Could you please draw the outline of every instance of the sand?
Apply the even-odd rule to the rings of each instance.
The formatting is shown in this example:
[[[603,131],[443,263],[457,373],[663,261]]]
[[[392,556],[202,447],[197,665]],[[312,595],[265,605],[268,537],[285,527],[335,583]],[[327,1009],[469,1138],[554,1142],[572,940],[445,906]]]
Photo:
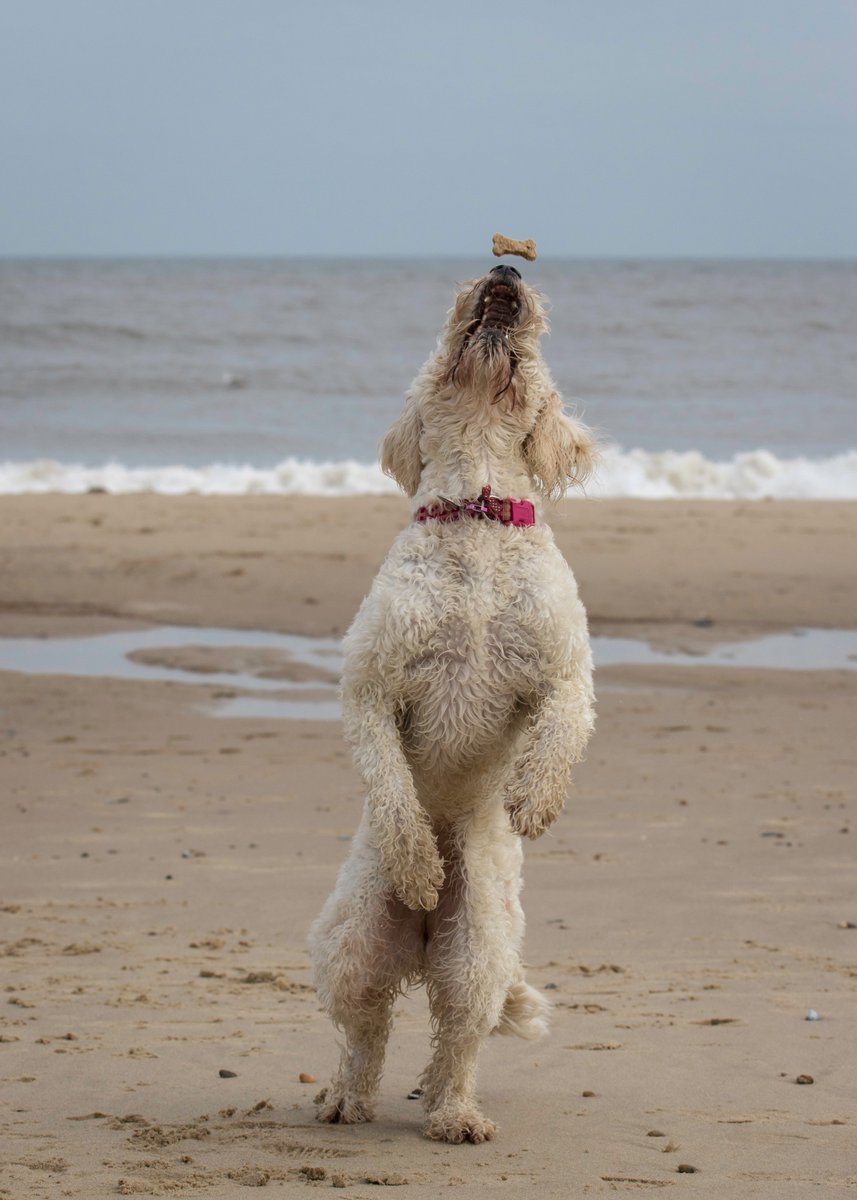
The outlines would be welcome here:
[[[0,673],[3,833],[0,854],[0,1196],[240,1195],[243,1185],[289,1194],[320,1186],[357,1198],[400,1184],[408,1195],[596,1196],[652,1190],[706,1197],[854,1196],[857,1185],[857,927],[854,871],[857,671],[757,671],[711,666],[614,667],[598,672],[599,729],[563,816],[550,835],[526,848],[528,976],[556,1005],[551,1038],[538,1045],[492,1038],[480,1062],[481,1099],[501,1130],[493,1144],[449,1148],[419,1135],[419,1105],[407,1099],[429,1050],[425,1003],[419,991],[399,1004],[376,1123],[332,1129],[314,1123],[312,1099],[336,1065],[336,1038],[312,991],[304,936],[341,863],[361,806],[361,789],[335,722],[212,718],[206,709],[219,689],[205,674],[236,659],[176,650],[180,664],[199,672],[200,685]],[[69,636],[157,623],[331,634],[343,631],[406,511],[402,501],[90,496],[4,497],[0,503],[0,635]],[[660,645],[704,650],[706,643],[801,626],[856,626],[857,506],[837,503],[656,503],[568,502],[551,521],[580,582],[595,632],[651,637]]]

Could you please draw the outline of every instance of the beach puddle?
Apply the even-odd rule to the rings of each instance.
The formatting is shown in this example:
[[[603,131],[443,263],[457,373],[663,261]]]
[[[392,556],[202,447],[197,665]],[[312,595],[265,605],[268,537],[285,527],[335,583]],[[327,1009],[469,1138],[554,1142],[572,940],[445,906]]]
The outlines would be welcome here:
[[[857,670],[857,630],[800,628],[787,632],[733,642],[714,643],[689,649],[657,649],[644,640],[618,637],[592,637],[593,653],[597,667],[636,665],[652,665],[721,667],[792,670]]]
[[[155,628],[67,638],[0,637],[0,671],[182,683],[218,688],[206,698],[205,711],[215,717],[337,720],[341,714],[337,691],[342,662],[341,642],[334,638],[314,638],[260,631],[165,626]],[[857,630],[800,629],[753,639],[688,648],[658,649],[645,640],[601,635],[591,639],[596,667],[651,665],[799,670],[857,670]]]
[[[337,692],[342,660],[341,643],[337,638],[313,638],[262,631],[165,626],[155,628],[67,638],[0,638],[0,669],[31,674],[65,675],[190,684],[218,687],[206,709],[211,715],[222,717],[269,717],[334,721],[341,715]]]

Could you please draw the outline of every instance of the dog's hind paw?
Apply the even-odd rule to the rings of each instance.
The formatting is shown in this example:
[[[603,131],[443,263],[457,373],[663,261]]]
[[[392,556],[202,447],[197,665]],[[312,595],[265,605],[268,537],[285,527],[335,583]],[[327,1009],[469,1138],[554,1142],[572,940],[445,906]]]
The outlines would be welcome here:
[[[429,1138],[454,1144],[470,1143],[477,1144],[493,1139],[497,1131],[495,1123],[487,1119],[476,1109],[441,1108],[429,1113],[425,1130]]]
[[[374,1120],[374,1111],[368,1102],[346,1095],[337,1095],[333,1094],[318,1110],[316,1115],[318,1122],[334,1124],[352,1124],[368,1122]]]

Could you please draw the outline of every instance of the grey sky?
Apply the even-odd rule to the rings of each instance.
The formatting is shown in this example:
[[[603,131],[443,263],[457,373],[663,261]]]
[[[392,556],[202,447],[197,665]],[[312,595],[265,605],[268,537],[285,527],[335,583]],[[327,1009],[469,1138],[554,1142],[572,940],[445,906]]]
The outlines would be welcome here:
[[[494,230],[537,239],[543,255],[641,255],[857,256],[857,3],[853,0],[555,0],[296,2],[289,0],[0,0],[0,254],[485,254]]]

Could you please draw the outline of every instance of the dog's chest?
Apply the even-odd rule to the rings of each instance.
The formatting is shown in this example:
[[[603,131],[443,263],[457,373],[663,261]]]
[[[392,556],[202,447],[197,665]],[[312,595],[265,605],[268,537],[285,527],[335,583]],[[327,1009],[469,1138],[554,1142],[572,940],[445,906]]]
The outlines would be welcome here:
[[[459,611],[442,613],[422,644],[404,658],[401,685],[403,708],[402,734],[405,746],[417,761],[458,768],[504,742],[520,713],[523,699],[532,695],[539,685],[539,656],[537,646],[521,623],[511,619],[509,611],[497,611],[482,621],[466,608]]]
[[[479,616],[463,607],[459,611],[442,613],[420,642],[403,661],[403,674],[406,681],[406,693],[423,698],[433,688],[439,689],[448,701],[475,702],[489,700],[502,690],[504,694],[528,689],[537,681],[539,658],[538,645],[529,628],[519,620],[513,608]]]
[[[413,564],[415,576],[410,587],[400,593],[390,618],[394,626],[392,644],[400,648],[405,699],[425,701],[434,694],[438,703],[458,709],[505,707],[537,684],[540,673],[540,645],[543,641],[544,613],[539,614],[538,581],[517,555],[498,553],[498,546],[486,547],[473,538],[473,545],[461,544]],[[491,537],[497,530],[478,530]]]
[[[476,521],[451,525],[438,533],[415,526],[397,539],[346,641],[345,692],[355,692],[363,681],[373,680],[395,704],[404,745],[412,759],[427,768],[457,771],[488,755],[499,761],[510,751],[533,703],[563,670],[575,632],[585,634],[585,616],[577,598],[575,583],[547,528],[515,529]]]

